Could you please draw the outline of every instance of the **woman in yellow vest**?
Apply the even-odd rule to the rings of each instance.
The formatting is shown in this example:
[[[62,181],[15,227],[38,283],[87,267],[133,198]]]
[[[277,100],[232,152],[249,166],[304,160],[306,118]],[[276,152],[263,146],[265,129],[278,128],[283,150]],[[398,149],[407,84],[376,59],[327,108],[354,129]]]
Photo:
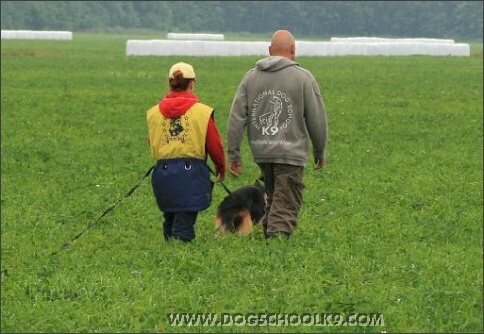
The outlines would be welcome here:
[[[169,92],[159,103],[147,111],[148,139],[153,158],[157,161],[152,176],[152,187],[157,204],[164,217],[163,230],[165,241],[173,238],[187,242],[195,238],[195,223],[199,212],[209,207],[211,203],[213,183],[210,179],[209,169],[206,161],[208,153],[215,166],[217,181],[223,181],[225,174],[225,158],[222,140],[214,120],[214,109],[199,102],[198,97],[193,93],[196,81],[194,69],[191,65],[181,62],[172,66],[169,72]]]

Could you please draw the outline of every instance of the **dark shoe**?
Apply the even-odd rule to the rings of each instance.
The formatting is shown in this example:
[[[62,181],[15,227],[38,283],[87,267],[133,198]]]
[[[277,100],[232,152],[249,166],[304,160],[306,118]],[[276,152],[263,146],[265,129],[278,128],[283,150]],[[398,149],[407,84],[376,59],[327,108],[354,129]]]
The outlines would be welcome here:
[[[188,243],[192,241],[195,238],[185,238],[178,236],[172,236],[171,239],[180,241],[184,243]]]
[[[275,232],[273,233],[265,232],[265,238],[268,239],[289,239],[290,235],[289,233],[285,232]]]

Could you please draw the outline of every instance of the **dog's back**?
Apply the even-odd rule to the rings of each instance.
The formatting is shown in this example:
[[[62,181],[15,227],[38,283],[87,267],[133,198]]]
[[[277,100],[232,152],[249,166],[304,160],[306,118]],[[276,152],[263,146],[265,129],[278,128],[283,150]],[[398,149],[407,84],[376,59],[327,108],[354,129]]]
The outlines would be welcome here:
[[[256,182],[256,184],[242,187],[234,191],[224,198],[218,208],[215,223],[220,233],[230,232],[235,233],[240,233],[244,234],[250,232],[253,222],[259,222],[264,214],[265,202],[264,188],[260,183]]]

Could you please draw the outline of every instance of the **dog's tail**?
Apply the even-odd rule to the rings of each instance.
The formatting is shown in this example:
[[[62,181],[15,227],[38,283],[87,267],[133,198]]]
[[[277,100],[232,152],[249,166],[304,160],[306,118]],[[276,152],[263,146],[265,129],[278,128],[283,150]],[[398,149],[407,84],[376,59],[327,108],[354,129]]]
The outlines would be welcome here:
[[[247,210],[241,210],[239,211],[222,214],[220,212],[217,214],[217,218],[216,223],[223,231],[235,233],[242,227],[247,219],[250,219],[250,212]]]
[[[238,215],[234,217],[232,221],[231,231],[234,232],[238,230],[242,224],[244,219],[244,217],[240,215]]]

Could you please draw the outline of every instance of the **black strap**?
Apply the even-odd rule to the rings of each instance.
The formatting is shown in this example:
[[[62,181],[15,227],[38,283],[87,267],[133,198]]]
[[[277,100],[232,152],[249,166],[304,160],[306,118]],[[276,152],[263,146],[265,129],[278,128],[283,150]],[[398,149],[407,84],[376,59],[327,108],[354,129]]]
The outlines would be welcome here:
[[[146,172],[138,183],[131,189],[122,197],[119,199],[112,205],[102,212],[102,213],[95,222],[91,223],[81,232],[75,236],[70,240],[64,243],[60,250],[53,253],[50,255],[54,255],[70,246],[71,243],[73,242],[86,232],[86,231],[95,226],[100,222],[100,220],[116,207],[122,200],[128,197],[133,194],[133,193],[140,185],[145,178],[149,176],[152,171],[155,167],[156,166],[151,166]]]

